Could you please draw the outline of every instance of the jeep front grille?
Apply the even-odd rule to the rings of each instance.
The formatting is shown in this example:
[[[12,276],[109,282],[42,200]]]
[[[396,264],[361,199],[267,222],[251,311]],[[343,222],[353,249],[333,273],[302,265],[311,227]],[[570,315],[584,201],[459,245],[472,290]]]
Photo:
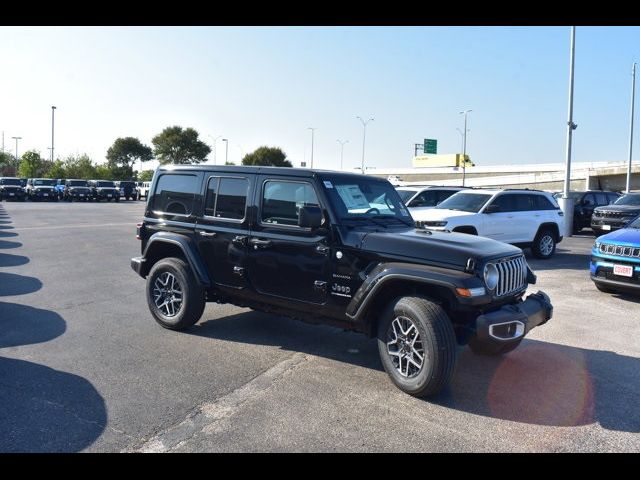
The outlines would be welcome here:
[[[640,248],[634,247],[614,245],[602,243],[599,248],[600,253],[604,254],[636,258],[640,258]]]
[[[505,296],[526,288],[527,284],[527,265],[523,256],[520,256],[495,263],[499,273],[499,278],[495,293],[496,296]]]

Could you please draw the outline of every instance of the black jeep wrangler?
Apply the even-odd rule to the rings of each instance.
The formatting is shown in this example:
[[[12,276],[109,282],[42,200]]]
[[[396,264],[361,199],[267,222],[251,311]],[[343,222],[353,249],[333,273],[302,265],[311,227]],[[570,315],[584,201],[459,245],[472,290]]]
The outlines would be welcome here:
[[[74,201],[90,201],[92,196],[92,191],[87,180],[77,179],[69,179],[65,181],[64,188],[62,192],[62,198],[66,201],[70,202]]]
[[[120,190],[116,187],[115,182],[104,180],[89,180],[88,183],[91,193],[91,199],[98,202],[102,200],[119,202],[120,200]]]
[[[206,302],[228,303],[361,332],[377,339],[382,364],[394,383],[403,391],[420,397],[434,394],[448,384],[453,374],[459,345],[469,345],[476,354],[497,355],[512,351],[530,330],[552,318],[552,308],[548,296],[541,292],[523,298],[529,284],[536,280],[519,248],[497,241],[461,233],[431,232],[417,227],[393,186],[387,180],[358,174],[302,169],[265,167],[165,166],[156,170],[143,221],[138,227],[142,256],[131,259],[131,267],[147,281],[146,293],[150,311],[161,326],[176,330],[188,328],[200,319]]]

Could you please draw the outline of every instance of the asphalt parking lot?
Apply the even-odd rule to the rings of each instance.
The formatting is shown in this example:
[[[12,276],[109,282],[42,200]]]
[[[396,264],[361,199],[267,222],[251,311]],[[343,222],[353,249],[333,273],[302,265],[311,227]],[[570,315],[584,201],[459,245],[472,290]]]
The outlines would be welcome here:
[[[545,262],[527,257],[539,280],[529,291],[544,290],[554,303],[554,319],[532,332],[517,350],[501,358],[480,358],[461,348],[454,382],[438,397],[423,401],[406,395],[393,386],[380,364],[375,341],[331,327],[315,326],[231,306],[207,305],[201,322],[183,334],[162,329],[153,321],[146,304],[143,281],[129,267],[129,258],[139,254],[139,241],[135,239],[135,224],[142,218],[143,203],[0,203],[0,451],[398,451],[402,452],[481,451],[640,451],[640,298],[600,293],[588,276],[589,251],[594,238],[587,234],[563,240],[554,259]]]

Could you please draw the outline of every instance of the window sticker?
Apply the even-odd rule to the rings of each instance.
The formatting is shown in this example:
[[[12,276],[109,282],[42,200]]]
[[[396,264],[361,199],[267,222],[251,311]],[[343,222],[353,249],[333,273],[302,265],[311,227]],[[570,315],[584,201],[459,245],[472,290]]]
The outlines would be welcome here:
[[[333,186],[331,182],[329,181],[323,181],[325,187],[329,189],[333,188]]]
[[[336,187],[337,192],[349,210],[354,209],[359,209],[363,208],[367,209],[371,206],[365,196],[357,184],[352,185],[340,185]]]

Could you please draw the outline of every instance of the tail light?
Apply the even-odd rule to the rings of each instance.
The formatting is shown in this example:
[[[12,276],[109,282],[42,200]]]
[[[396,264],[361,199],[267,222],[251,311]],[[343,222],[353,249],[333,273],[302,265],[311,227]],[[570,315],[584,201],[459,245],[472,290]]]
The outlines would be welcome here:
[[[141,235],[140,237],[142,226],[144,225],[141,223],[137,223],[136,226],[136,238],[139,240],[141,240]]]

